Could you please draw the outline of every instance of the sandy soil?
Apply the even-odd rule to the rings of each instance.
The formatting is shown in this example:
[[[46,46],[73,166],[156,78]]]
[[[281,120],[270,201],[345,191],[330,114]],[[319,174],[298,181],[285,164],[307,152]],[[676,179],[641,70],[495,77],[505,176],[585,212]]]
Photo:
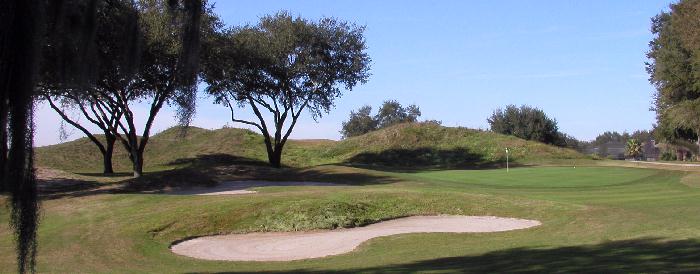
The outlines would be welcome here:
[[[699,188],[700,188],[700,173],[692,173],[688,174],[682,178],[681,179],[681,183],[682,183],[690,187]]]
[[[373,238],[391,235],[409,233],[446,232],[458,233],[471,232],[495,232],[529,228],[540,225],[540,221],[486,216],[416,216],[382,222],[364,227],[326,231],[271,233],[256,233],[201,237],[181,242],[172,246],[171,250],[176,254],[208,260],[249,261],[287,261],[322,257],[350,252],[364,242]]]
[[[700,167],[700,164],[695,164],[675,163],[657,162],[641,161],[630,161],[628,162],[637,163],[647,164],[656,165],[674,166],[685,167]]]
[[[338,184],[319,182],[292,182],[284,181],[286,182],[264,181],[231,181],[219,183],[218,185],[211,187],[197,187],[193,188],[172,190],[166,192],[167,194],[184,195],[236,195],[257,193],[256,191],[248,190],[249,188],[273,186],[340,186]]]

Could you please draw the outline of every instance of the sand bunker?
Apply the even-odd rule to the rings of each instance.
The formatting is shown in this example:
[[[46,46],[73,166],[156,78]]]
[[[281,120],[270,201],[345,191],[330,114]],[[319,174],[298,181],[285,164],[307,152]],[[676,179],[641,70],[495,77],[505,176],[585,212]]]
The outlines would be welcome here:
[[[167,192],[168,194],[183,195],[236,195],[257,193],[256,191],[248,190],[249,188],[275,186],[339,186],[338,184],[318,182],[297,182],[287,181],[283,182],[267,181],[230,181],[220,183],[212,187],[198,187],[186,189],[180,189]]]
[[[234,234],[228,235],[201,237],[181,242],[172,246],[171,249],[174,253],[195,258],[209,260],[248,261],[287,261],[322,257],[350,252],[364,242],[373,238],[391,235],[409,233],[444,232],[458,233],[469,232],[495,232],[529,228],[540,225],[540,221],[486,216],[416,216],[387,221],[358,228],[305,232],[267,233]]]

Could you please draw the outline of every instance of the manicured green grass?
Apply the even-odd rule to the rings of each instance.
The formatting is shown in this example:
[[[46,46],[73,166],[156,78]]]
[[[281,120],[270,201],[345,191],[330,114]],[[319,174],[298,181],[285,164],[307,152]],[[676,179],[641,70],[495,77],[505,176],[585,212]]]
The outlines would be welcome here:
[[[402,273],[418,271],[459,272],[633,272],[700,271],[700,190],[680,181],[691,172],[614,167],[533,167],[515,168],[506,173],[504,169],[387,172],[332,166],[317,168],[317,173],[337,173],[333,180],[356,183],[352,185],[333,187],[279,187],[259,188],[260,194],[241,196],[181,196],[150,194],[113,194],[69,195],[43,202],[43,218],[40,230],[39,271],[59,273],[166,273],[280,271],[317,272],[391,272]],[[370,240],[351,253],[319,259],[271,263],[202,261],[172,254],[167,247],[174,241],[194,236],[255,231],[288,231],[357,226],[397,217],[422,214],[497,215],[541,220],[543,225],[532,229],[498,233],[455,234],[445,233],[397,235]],[[0,254],[13,254],[6,210],[0,213]],[[0,256],[0,272],[14,270],[13,256]]]
[[[481,185],[489,187],[537,188],[555,188],[576,187],[581,188],[607,186],[627,184],[646,178],[656,172],[652,170],[642,170],[626,168],[580,167],[551,167],[549,168],[514,168],[507,172],[503,169],[481,170],[453,170],[426,172],[419,172],[414,177],[426,180],[435,179],[441,181],[470,185]]]

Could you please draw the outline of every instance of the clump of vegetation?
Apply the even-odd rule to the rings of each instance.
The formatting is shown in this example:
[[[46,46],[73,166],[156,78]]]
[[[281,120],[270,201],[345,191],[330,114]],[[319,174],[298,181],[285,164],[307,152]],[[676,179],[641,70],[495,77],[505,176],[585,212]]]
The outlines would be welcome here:
[[[635,139],[640,142],[644,142],[649,140],[653,138],[653,132],[648,130],[637,130],[631,133],[626,132],[620,133],[616,131],[607,131],[603,133],[598,135],[595,140],[590,143],[593,145],[601,145],[607,143],[614,142],[621,143],[625,143],[631,139]]]
[[[509,105],[502,109],[496,109],[493,113],[487,120],[490,125],[491,131],[502,134],[515,136],[522,139],[563,146],[567,144],[567,137],[569,144],[575,145],[574,139],[559,132],[556,119],[548,117],[544,111],[538,108],[525,105],[518,107],[514,105]]]
[[[411,123],[416,122],[421,115],[419,107],[414,104],[404,107],[396,100],[385,100],[375,116],[371,116],[372,107],[368,105],[363,106],[356,111],[351,111],[348,121],[344,121],[340,132],[344,138],[358,136],[380,129],[385,128],[402,123]],[[430,121],[439,124],[439,121]]]
[[[677,158],[676,154],[669,151],[664,151],[661,155],[661,157],[660,157],[662,161],[676,161],[677,159]]]

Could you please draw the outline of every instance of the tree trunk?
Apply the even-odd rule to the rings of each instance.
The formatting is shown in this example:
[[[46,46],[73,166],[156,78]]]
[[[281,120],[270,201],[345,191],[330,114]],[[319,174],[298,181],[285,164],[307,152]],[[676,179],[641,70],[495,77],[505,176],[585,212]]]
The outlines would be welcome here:
[[[143,153],[142,153],[137,150],[133,154],[133,162],[132,160],[133,166],[133,176],[134,178],[138,178],[142,176],[143,174]]]
[[[114,174],[112,159],[114,147],[115,141],[116,143],[116,138],[112,136],[106,135],[106,148],[104,153],[103,154],[103,174]]]
[[[281,164],[282,148],[274,150],[271,154],[268,155],[268,156],[271,166],[275,168],[282,168]]]
[[[266,146],[266,150],[268,158],[268,161],[271,166],[275,168],[280,168],[281,166],[281,150],[277,149],[278,145],[273,146],[272,141],[269,135],[267,134],[263,134],[264,136],[264,141]]]

